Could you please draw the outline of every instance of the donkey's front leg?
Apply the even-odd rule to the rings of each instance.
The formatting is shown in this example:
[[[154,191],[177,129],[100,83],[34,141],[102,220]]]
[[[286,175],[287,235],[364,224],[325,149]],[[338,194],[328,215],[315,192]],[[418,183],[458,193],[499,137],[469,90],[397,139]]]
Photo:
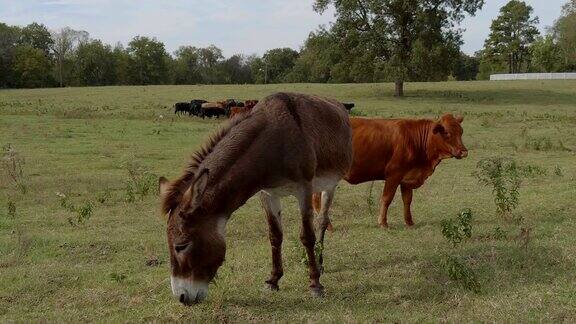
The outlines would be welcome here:
[[[312,204],[312,184],[306,184],[302,189],[298,198],[299,202],[302,220],[300,239],[306,250],[308,261],[311,293],[315,296],[322,297],[324,293],[323,287],[320,283],[320,273],[316,259],[314,248],[316,239],[315,236],[313,223],[314,215]]]
[[[261,202],[266,214],[269,227],[269,236],[272,252],[272,264],[273,266],[270,277],[266,282],[268,288],[272,290],[279,290],[278,282],[283,275],[283,271],[281,247],[283,239],[282,223],[281,216],[281,204],[278,197],[269,195],[267,192],[261,191],[260,196]]]

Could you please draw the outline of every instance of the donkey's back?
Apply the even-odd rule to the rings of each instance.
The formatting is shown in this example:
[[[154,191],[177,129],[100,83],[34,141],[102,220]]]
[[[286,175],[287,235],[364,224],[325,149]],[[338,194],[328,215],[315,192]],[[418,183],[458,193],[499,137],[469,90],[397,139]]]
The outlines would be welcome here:
[[[287,162],[288,166],[301,168],[302,176],[306,179],[311,180],[318,177],[333,176],[340,179],[348,170],[352,162],[351,133],[348,116],[343,105],[336,101],[317,96],[292,93],[276,93],[264,99],[253,109],[252,114],[258,119],[262,118],[268,125],[269,137],[275,138],[283,148],[283,159]]]

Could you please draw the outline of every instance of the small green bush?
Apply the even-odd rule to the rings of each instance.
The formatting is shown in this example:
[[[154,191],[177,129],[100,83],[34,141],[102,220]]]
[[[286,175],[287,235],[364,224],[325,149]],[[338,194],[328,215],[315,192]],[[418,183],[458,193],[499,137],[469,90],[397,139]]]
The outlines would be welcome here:
[[[461,284],[464,288],[472,291],[478,293],[480,290],[480,283],[475,272],[466,264],[465,260],[462,260],[459,258],[451,255],[444,259],[443,266],[448,275],[450,279]]]
[[[69,223],[74,226],[78,225],[82,225],[86,223],[91,217],[93,212],[93,205],[91,202],[87,202],[82,205],[83,206],[77,207],[73,206],[69,207],[74,211],[75,215],[75,219],[74,217],[69,217],[68,220]]]
[[[442,230],[442,234],[455,248],[465,238],[470,238],[472,234],[472,222],[473,214],[470,209],[463,209],[458,215],[456,219],[448,219],[442,220],[441,224]]]
[[[153,174],[146,168],[142,166],[138,163],[134,161],[129,162],[125,163],[125,168],[128,173],[128,180],[126,184],[126,202],[134,202],[137,195],[142,200],[152,192],[153,192],[157,184],[157,176]]]
[[[111,195],[110,190],[104,190],[106,191],[101,192],[98,194],[96,199],[100,204],[104,204],[111,199]]]
[[[557,176],[561,177],[563,175],[563,171],[561,167],[557,165],[556,166],[554,170],[554,174]]]
[[[465,238],[471,238],[472,234],[472,227],[473,213],[471,209],[463,209],[457,216],[455,219],[446,219],[441,222],[442,234],[446,240],[452,244],[452,250],[442,259],[442,266],[450,279],[461,284],[465,288],[478,293],[480,289],[480,284],[474,271],[467,264],[465,260],[459,257],[456,248]]]
[[[477,164],[477,169],[473,174],[481,183],[487,186],[491,186],[494,196],[494,201],[496,205],[497,213],[504,216],[509,216],[514,209],[519,205],[519,191],[521,184],[522,169],[515,160],[508,158],[496,157],[494,158],[488,158],[480,160]]]
[[[2,149],[2,157],[0,161],[0,165],[5,174],[11,181],[22,195],[27,193],[27,188],[24,171],[23,170],[25,162],[24,158],[20,156],[20,155],[11,144],[6,144]]]

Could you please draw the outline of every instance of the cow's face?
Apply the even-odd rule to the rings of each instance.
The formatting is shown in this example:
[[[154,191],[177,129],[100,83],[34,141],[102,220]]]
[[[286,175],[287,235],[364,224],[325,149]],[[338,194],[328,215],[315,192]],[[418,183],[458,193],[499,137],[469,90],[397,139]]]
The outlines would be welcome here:
[[[434,124],[433,133],[436,138],[437,148],[440,154],[441,158],[449,158],[453,157],[459,159],[466,157],[468,155],[468,151],[462,141],[463,129],[461,125],[463,118],[462,116],[455,117],[451,114],[446,114],[437,122]]]

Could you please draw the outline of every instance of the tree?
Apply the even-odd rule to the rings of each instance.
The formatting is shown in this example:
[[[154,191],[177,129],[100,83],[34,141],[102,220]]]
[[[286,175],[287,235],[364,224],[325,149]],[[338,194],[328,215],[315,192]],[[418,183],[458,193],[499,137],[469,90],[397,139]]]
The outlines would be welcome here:
[[[561,52],[563,59],[563,69],[575,71],[576,69],[576,0],[571,0],[563,6],[561,17],[554,23],[553,29],[554,39],[556,40]]]
[[[135,36],[128,45],[127,51],[130,56],[131,61],[130,72],[130,77],[133,83],[141,85],[158,84],[164,84],[168,82],[169,78],[169,70],[170,58],[163,43],[153,38]]]
[[[486,39],[484,52],[490,59],[496,61],[507,62],[509,73],[517,73],[523,71],[529,70],[530,60],[530,52],[529,47],[534,41],[539,32],[535,25],[539,22],[538,17],[532,17],[533,8],[522,1],[516,0],[511,0],[505,6],[500,9],[500,14],[492,23],[490,28],[491,32],[488,38]]]
[[[49,86],[51,78],[50,79],[51,64],[43,49],[33,47],[30,45],[21,45],[15,48],[14,55],[13,68],[17,87],[32,88]]]
[[[252,79],[250,67],[248,64],[247,58],[240,54],[236,54],[225,60],[221,64],[221,68],[222,74],[225,79],[225,83],[232,84],[240,84],[251,83]]]
[[[287,77],[292,82],[328,82],[331,77],[331,70],[337,63],[343,60],[343,56],[334,33],[322,28],[314,32],[310,33],[292,70]]]
[[[262,60],[264,64],[264,75],[265,79],[264,83],[280,83],[284,82],[286,77],[294,66],[299,54],[298,52],[290,48],[276,48],[268,51],[264,54]]]
[[[559,72],[562,68],[562,59],[561,50],[559,46],[555,43],[552,36],[550,35],[544,37],[540,37],[535,41],[531,47],[532,65],[534,70],[538,72]]]
[[[105,45],[99,40],[91,40],[87,42],[80,43],[76,50],[75,61],[75,73],[80,85],[90,86],[109,85],[116,83],[115,70],[115,61],[111,46]]]
[[[373,52],[382,69],[395,81],[395,96],[403,96],[404,81],[415,78],[423,74],[430,78],[430,73],[441,73],[447,76],[450,71],[452,58],[443,56],[448,52],[453,53],[460,43],[460,31],[453,27],[463,20],[465,12],[472,15],[483,6],[484,0],[436,0],[432,1],[422,0],[315,0],[314,9],[321,14],[331,5],[335,6],[337,19],[333,27],[341,32],[344,42],[349,38],[359,39],[358,44],[367,52]],[[433,62],[444,62],[433,68],[429,62],[431,58]]]
[[[461,52],[457,61],[456,61],[452,71],[452,74],[457,81],[463,81],[476,80],[479,72],[480,60],[477,56],[470,56],[465,54]]]
[[[14,51],[17,45],[18,40],[20,36],[20,29],[17,27],[5,25],[4,23],[0,23],[0,87],[10,87],[14,86],[13,65]]]
[[[24,45],[29,45],[35,48],[40,49],[44,52],[46,56],[50,56],[50,51],[54,43],[51,35],[47,28],[43,24],[33,23],[21,29],[20,34],[19,44]]]
[[[54,43],[52,47],[56,62],[56,72],[60,87],[62,87],[70,82],[69,78],[72,71],[72,64],[74,52],[76,48],[79,44],[88,40],[89,36],[88,32],[84,31],[78,31],[74,30],[69,27],[65,27],[52,33],[52,36]]]
[[[122,45],[121,43],[117,43],[113,49],[112,54],[114,61],[114,75],[117,85],[126,85],[131,84],[130,75],[131,58],[130,55]]]
[[[172,72],[175,84],[195,84],[202,83],[202,76],[201,74],[199,49],[192,46],[182,46],[174,53],[175,59],[172,66]]]
[[[219,65],[224,58],[222,50],[217,47],[213,45],[211,45],[205,48],[200,48],[198,52],[201,71],[202,79],[205,83],[211,84],[224,83],[221,73],[219,69]]]

